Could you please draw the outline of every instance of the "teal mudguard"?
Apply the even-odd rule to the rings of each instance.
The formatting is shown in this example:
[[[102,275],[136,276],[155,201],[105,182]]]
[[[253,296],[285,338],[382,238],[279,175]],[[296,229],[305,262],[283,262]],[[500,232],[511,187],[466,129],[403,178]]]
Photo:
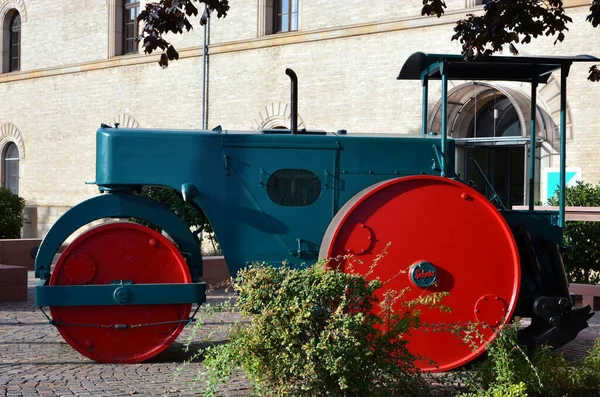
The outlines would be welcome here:
[[[36,306],[50,306],[148,304],[197,303],[205,302],[205,283],[200,280],[202,273],[202,258],[197,239],[181,219],[166,207],[150,199],[126,193],[110,193],[94,197],[75,206],[58,219],[42,242],[35,261],[35,275],[42,280],[36,287]],[[171,236],[186,259],[194,282],[190,284],[126,284],[71,286],[47,286],[50,275],[50,267],[55,254],[66,239],[79,228],[99,219],[112,217],[117,218],[134,218],[143,219],[157,226]]]

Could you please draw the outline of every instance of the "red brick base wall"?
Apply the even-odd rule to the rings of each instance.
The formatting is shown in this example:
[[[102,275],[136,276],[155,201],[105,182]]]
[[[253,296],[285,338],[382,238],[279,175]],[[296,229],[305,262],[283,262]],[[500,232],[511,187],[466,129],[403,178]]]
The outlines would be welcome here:
[[[41,245],[41,239],[33,238],[31,239],[0,239],[0,263],[5,265],[16,266],[21,266],[25,267],[29,270],[34,270],[34,259],[31,254],[32,253],[32,249]]]
[[[0,239],[0,264],[3,264],[13,266],[23,266],[32,272],[34,268],[35,259],[32,255],[32,250],[41,245],[42,239],[36,238],[24,238],[20,239]],[[58,252],[63,252],[66,246],[62,246]]]
[[[223,256],[209,256],[207,257],[203,257],[203,275],[202,279],[207,283],[207,287],[217,287],[222,284],[227,282],[230,278],[230,273]]]
[[[600,285],[592,285],[586,284],[570,283],[569,289],[570,293],[581,297],[581,306],[589,305],[594,311],[599,305],[595,303],[598,303],[600,296]]]
[[[25,267],[4,265],[0,264],[0,302],[19,301],[27,301],[28,270]]]

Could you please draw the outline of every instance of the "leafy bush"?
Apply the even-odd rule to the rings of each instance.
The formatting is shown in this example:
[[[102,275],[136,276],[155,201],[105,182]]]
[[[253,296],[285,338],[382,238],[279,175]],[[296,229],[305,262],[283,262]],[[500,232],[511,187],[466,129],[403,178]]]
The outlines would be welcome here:
[[[485,361],[475,366],[470,373],[463,372],[454,376],[463,377],[469,391],[459,397],[503,397],[507,396],[518,397],[569,397],[598,396],[600,391],[600,340],[596,341],[592,349],[584,359],[574,362],[570,362],[562,355],[555,352],[548,346],[542,346],[529,356],[525,348],[518,343],[518,336],[519,320],[508,325],[499,333],[497,338],[487,347],[487,357]]]
[[[564,257],[565,265],[570,282],[585,283],[600,283],[600,222],[568,221],[565,226],[565,244],[572,246],[572,252],[567,253]],[[566,188],[565,202],[567,206],[575,206],[600,207],[600,186],[595,186],[591,184],[578,181],[576,186]],[[548,201],[550,205],[558,205],[559,202],[558,195]]]
[[[15,239],[20,238],[24,219],[23,212],[25,205],[25,200],[17,195],[14,194],[9,190],[0,186],[0,238],[5,239]]]
[[[256,395],[276,397],[289,396],[352,396],[527,397],[600,397],[600,338],[581,361],[571,362],[548,347],[542,347],[531,353],[518,343],[519,318],[499,330],[496,338],[487,348],[487,355],[483,360],[448,373],[430,375],[420,372],[414,365],[415,357],[408,351],[405,336],[413,326],[423,326],[419,322],[419,306],[449,310],[440,303],[448,293],[437,293],[418,300],[406,302],[399,311],[392,310],[393,303],[402,298],[402,292],[385,295],[382,302],[374,296],[383,283],[377,281],[368,282],[362,276],[344,273],[319,263],[299,271],[284,265],[279,268],[257,265],[242,270],[232,284],[239,294],[234,304],[223,302],[224,311],[237,311],[242,320],[226,325],[229,338],[225,343],[204,345],[192,358],[203,357],[203,368],[195,381],[202,381],[203,397],[216,396],[219,387],[241,371],[249,381]],[[209,306],[194,327],[187,344],[188,348],[205,320],[221,310]],[[212,333],[224,331],[214,329],[215,320],[211,320]]]
[[[207,239],[215,251],[219,251],[218,243],[214,237],[214,232],[208,219],[202,210],[193,202],[188,203],[184,201],[181,193],[170,188],[162,187],[152,187],[146,186],[142,188],[140,195],[154,200],[164,205],[169,208],[178,215],[189,228],[196,229],[195,234],[200,235],[199,239]],[[151,225],[144,221],[135,219],[135,221],[156,229],[155,225]]]
[[[400,314],[392,309],[393,302],[402,295],[386,294],[382,301],[377,300],[375,293],[383,284],[378,281],[368,282],[365,278],[329,268],[323,262],[297,271],[285,265],[278,268],[268,266],[256,265],[241,271],[233,284],[239,293],[235,306],[246,319],[248,323],[237,323],[232,329],[228,343],[209,347],[205,352],[203,379],[206,383],[204,396],[214,396],[220,386],[241,368],[257,394],[272,396],[418,396],[430,394],[427,384],[414,365],[414,357],[409,353],[404,336],[418,321],[417,307],[421,305],[446,310],[440,303],[445,293],[431,294],[418,301],[408,302]]]

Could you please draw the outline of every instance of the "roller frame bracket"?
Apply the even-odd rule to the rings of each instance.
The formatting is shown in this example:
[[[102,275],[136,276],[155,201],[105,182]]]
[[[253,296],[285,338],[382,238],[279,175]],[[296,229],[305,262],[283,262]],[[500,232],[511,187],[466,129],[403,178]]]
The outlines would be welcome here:
[[[35,287],[35,303],[37,307],[78,306],[110,306],[133,305],[159,305],[195,303],[200,304],[206,302],[206,282],[186,283],[134,284],[124,284],[126,283],[95,285],[49,286],[42,282]]]
[[[41,279],[48,279],[50,275],[50,267],[55,254],[66,239],[79,228],[99,219],[106,218],[136,218],[143,219],[159,227],[170,235],[175,241],[182,252],[189,253],[186,257],[193,281],[200,281],[202,274],[202,258],[197,238],[192,233],[182,220],[172,211],[163,205],[151,199],[136,195],[124,193],[111,193],[97,196],[84,201],[73,207],[57,220],[44,239],[37,253],[35,261],[35,276]]]

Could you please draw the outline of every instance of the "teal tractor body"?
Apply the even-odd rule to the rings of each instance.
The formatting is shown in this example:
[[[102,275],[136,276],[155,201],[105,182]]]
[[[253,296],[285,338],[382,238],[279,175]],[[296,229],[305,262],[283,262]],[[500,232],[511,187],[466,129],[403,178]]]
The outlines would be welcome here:
[[[591,308],[574,308],[562,261],[564,218],[564,197],[559,212],[536,211],[531,200],[529,209],[519,211],[504,207],[491,186],[472,187],[456,173],[455,141],[449,138],[444,117],[441,132],[412,135],[386,133],[368,134],[298,130],[295,122],[297,89],[296,75],[288,70],[292,83],[292,128],[285,130],[243,131],[215,130],[138,129],[103,126],[96,133],[96,184],[101,194],[75,206],[56,222],[42,243],[36,258],[36,276],[42,279],[36,289],[36,306],[51,308],[54,324],[76,350],[99,362],[140,362],[158,353],[171,344],[189,320],[189,306],[205,302],[205,285],[202,279],[203,264],[197,238],[176,214],[154,201],[137,195],[143,186],[162,186],[180,192],[184,200],[201,208],[210,221],[231,275],[256,262],[279,267],[284,262],[299,268],[340,253],[367,254],[386,236],[405,253],[418,246],[421,259],[398,256],[384,266],[409,269],[406,284],[421,292],[447,287],[456,296],[455,304],[481,321],[498,326],[518,316],[530,318],[532,324],[521,333],[524,341],[535,346],[545,342],[559,347],[572,340],[587,324]],[[458,56],[416,53],[408,59],[398,78],[421,80],[424,94],[423,126],[427,124],[427,92],[429,80],[442,80],[442,98],[447,98],[447,79],[490,79],[527,81],[534,87],[545,82],[550,72],[590,58],[525,58],[495,57],[487,62],[465,62]],[[156,226],[163,234],[123,222],[101,223],[73,241],[54,266],[52,261],[62,244],[77,231],[97,220],[138,218]],[[468,363],[483,352],[485,346],[475,353],[451,347],[452,355],[437,358],[443,371]],[[508,258],[495,265],[485,257],[484,244],[490,244]],[[140,348],[131,350],[105,342],[103,338],[120,338]],[[481,214],[481,219],[468,220],[461,202],[472,202],[473,214]],[[504,278],[500,292],[485,278]],[[477,258],[471,263],[460,254],[471,250]],[[146,330],[169,325],[168,329],[145,336]],[[378,211],[389,213],[383,221],[374,221]],[[395,214],[402,214],[412,226],[405,227]],[[160,254],[147,254],[158,246],[166,247]],[[162,274],[165,267],[174,267],[178,270]],[[481,238],[481,243],[468,243],[471,238]],[[81,324],[93,322],[84,333]],[[487,227],[494,230],[486,241]],[[415,340],[418,351],[425,343]],[[148,337],[148,344],[138,342]],[[564,196],[564,175],[561,187]]]

